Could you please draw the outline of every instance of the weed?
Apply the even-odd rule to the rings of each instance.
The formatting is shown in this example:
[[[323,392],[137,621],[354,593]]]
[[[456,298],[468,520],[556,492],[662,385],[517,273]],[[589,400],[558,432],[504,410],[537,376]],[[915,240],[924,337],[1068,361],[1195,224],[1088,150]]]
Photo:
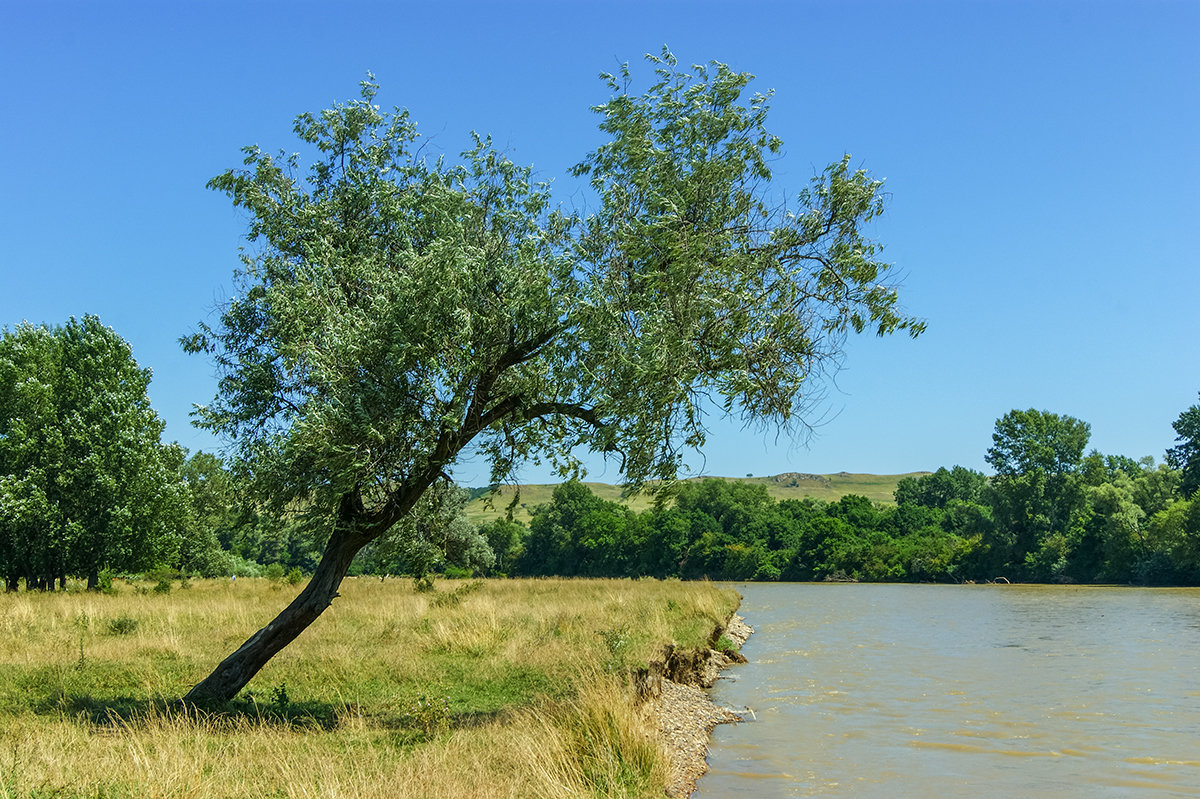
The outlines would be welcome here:
[[[108,634],[115,635],[127,635],[136,631],[140,622],[135,618],[124,614],[116,618],[110,619],[107,624]]]
[[[463,584],[450,593],[435,593],[431,600],[431,604],[435,607],[442,607],[455,606],[459,605],[464,597],[472,593],[484,585],[483,581],[474,581],[474,582]]]
[[[450,719],[450,702],[449,697],[435,698],[420,695],[405,711],[401,717],[409,724],[422,729],[427,736],[431,736],[444,732],[449,729]]]
[[[629,634],[627,628],[623,628],[598,630],[598,634],[604,643],[608,652],[608,657],[603,665],[605,670],[611,672],[620,669],[624,661],[623,654],[630,644]]]
[[[271,689],[271,703],[278,712],[282,713],[286,713],[291,704],[289,696],[287,692],[286,683],[280,683]]]

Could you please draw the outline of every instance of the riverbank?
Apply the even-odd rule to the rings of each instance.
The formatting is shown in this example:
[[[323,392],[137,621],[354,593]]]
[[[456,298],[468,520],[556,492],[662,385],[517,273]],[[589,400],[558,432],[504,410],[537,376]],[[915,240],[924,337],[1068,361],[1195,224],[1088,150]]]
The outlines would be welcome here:
[[[671,682],[663,652],[707,652],[740,601],[736,592],[707,583],[645,580],[538,580],[438,581],[435,592],[416,592],[410,580],[347,579],[334,606],[294,644],[274,659],[235,702],[216,715],[180,709],[175,699],[291,599],[299,587],[256,579],[197,581],[160,595],[146,585],[118,584],[118,596],[72,593],[0,595],[0,799],[40,796],[172,797],[429,797],[433,799],[606,796],[662,797],[681,771],[692,781],[703,768],[703,753],[712,719],[700,710],[707,698],[699,688]],[[653,702],[635,700],[633,682],[625,677],[658,659],[664,661],[664,687]],[[670,738],[662,729],[663,717],[680,732]]]
[[[714,727],[723,723],[735,723],[743,719],[737,711],[716,704],[708,692],[723,669],[736,662],[744,662],[744,658],[734,657],[720,650],[710,649],[703,668],[692,685],[664,679],[653,711],[660,736],[669,753],[672,766],[666,791],[669,797],[688,797],[695,788],[697,780],[707,771],[707,754],[709,738]],[[721,634],[739,649],[754,631],[735,613]]]

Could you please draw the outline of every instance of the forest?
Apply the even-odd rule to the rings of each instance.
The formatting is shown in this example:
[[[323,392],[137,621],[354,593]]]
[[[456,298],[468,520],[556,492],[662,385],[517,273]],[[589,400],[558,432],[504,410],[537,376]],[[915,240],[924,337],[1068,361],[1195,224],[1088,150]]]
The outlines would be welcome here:
[[[1184,410],[1173,423],[1178,445],[1165,452],[1165,462],[1089,451],[1090,426],[1074,417],[1035,410],[1014,410],[998,420],[986,458],[993,475],[957,466],[900,480],[892,505],[849,494],[836,501],[772,498],[764,485],[716,478],[682,481],[661,491],[654,506],[640,513],[596,496],[578,480],[558,485],[550,502],[535,508],[528,526],[502,517],[477,525],[463,514],[471,490],[439,482],[395,529],[364,547],[350,567],[350,574],[404,575],[427,581],[432,575],[638,577],[729,580],[1009,581],[1196,585],[1200,576],[1200,404]],[[212,454],[161,443],[162,425],[145,396],[150,374],[134,362],[127,342],[93,316],[54,327],[22,325],[0,336],[0,563],[7,591],[66,588],[68,577],[87,581],[87,588],[105,590],[115,575],[155,574],[162,578],[260,576],[301,578],[316,569],[329,532],[327,515],[307,512],[302,502],[280,507],[259,501],[247,488],[252,476]]]

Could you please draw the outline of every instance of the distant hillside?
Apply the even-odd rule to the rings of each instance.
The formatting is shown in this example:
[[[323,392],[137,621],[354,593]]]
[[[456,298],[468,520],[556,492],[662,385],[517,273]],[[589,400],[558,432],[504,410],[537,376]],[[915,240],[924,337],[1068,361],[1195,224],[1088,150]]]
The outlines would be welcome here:
[[[823,475],[788,473],[767,477],[723,478],[732,481],[763,484],[776,500],[811,497],[827,501],[835,501],[848,494],[862,495],[876,502],[891,504],[897,483],[903,477],[929,474],[925,472],[891,475],[840,473]],[[485,489],[474,489],[475,498],[467,506],[466,512],[471,521],[482,522],[504,515],[517,489],[511,486],[503,486],[493,495]],[[514,519],[528,524],[533,507],[549,502],[556,484],[519,485],[520,498],[513,514]],[[597,496],[624,504],[636,511],[647,509],[653,501],[643,493],[632,497],[622,497],[621,487],[604,483],[584,482]],[[704,476],[690,479],[698,480]]]

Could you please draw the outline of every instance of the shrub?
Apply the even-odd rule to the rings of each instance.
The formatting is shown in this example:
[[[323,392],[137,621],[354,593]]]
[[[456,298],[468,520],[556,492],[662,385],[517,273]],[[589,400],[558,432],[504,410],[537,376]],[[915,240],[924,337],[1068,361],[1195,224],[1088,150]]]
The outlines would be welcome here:
[[[137,630],[139,624],[139,620],[128,615],[123,615],[108,621],[107,626],[108,632],[112,635],[125,635],[133,633]]]
[[[117,591],[113,584],[114,572],[110,569],[102,569],[98,574],[97,590],[106,595],[116,595]]]
[[[407,709],[403,715],[404,720],[413,726],[420,728],[429,736],[445,731],[449,728],[450,718],[450,710],[449,697],[437,698],[427,697],[422,695]]]

